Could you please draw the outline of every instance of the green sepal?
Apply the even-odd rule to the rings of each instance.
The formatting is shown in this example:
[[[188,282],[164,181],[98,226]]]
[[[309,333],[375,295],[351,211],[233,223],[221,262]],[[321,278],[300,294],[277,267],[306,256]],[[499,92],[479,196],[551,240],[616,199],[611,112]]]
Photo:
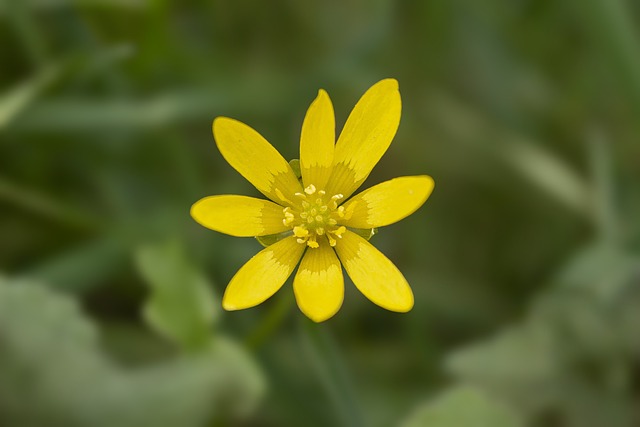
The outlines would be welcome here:
[[[374,235],[378,233],[378,228],[365,229],[355,228],[350,228],[350,232],[351,231],[367,240],[370,240]]]
[[[302,177],[300,163],[299,159],[293,159],[289,161],[289,164],[293,170],[293,171],[298,179],[300,180]]]
[[[263,236],[255,236],[256,240],[265,248],[289,236],[293,235],[292,231],[287,231],[275,234]]]

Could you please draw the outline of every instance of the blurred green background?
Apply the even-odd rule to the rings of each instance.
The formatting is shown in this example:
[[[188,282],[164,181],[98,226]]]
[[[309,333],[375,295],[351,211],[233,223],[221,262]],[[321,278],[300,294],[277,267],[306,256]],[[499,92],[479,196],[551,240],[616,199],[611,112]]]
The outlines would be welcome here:
[[[635,427],[640,421],[640,2],[618,0],[518,0],[336,1],[0,0],[0,426],[55,426],[224,426]],[[339,129],[362,92],[385,76],[398,78],[403,102],[403,118],[394,143],[362,188],[399,175],[429,174],[437,181],[434,194],[417,214],[376,234],[372,242],[395,262],[413,286],[417,305],[408,315],[391,314],[369,303],[348,280],[344,307],[332,320],[315,326],[296,309],[289,281],[275,297],[255,309],[231,313],[220,310],[220,296],[235,271],[261,247],[254,239],[231,238],[199,227],[188,216],[190,205],[203,196],[222,193],[259,194],[223,160],[211,137],[210,123],[216,115],[235,117],[259,131],[288,159],[297,157],[299,132],[306,109],[321,87],[332,96]]]

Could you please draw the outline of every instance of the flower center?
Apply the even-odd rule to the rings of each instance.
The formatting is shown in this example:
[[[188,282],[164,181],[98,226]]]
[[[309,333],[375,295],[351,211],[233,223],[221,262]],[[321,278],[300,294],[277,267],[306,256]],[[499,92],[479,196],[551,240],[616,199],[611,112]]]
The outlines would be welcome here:
[[[303,193],[296,193],[295,196],[302,200],[298,208],[285,207],[283,211],[284,215],[283,224],[292,228],[294,234],[297,238],[298,243],[307,245],[312,248],[318,248],[319,244],[318,239],[324,236],[331,246],[336,246],[336,238],[341,238],[346,229],[344,226],[338,226],[338,220],[344,216],[344,207],[338,205],[339,201],[344,197],[341,193],[328,197],[324,190],[317,191],[316,187],[312,184],[305,188]]]

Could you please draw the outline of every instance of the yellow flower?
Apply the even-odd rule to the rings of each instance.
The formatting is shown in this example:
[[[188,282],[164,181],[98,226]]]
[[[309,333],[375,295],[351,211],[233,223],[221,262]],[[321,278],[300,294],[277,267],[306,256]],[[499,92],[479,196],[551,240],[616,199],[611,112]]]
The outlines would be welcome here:
[[[201,225],[219,232],[239,237],[279,235],[284,237],[264,249],[248,261],[233,277],[226,289],[222,303],[225,310],[237,310],[256,306],[272,296],[285,282],[302,259],[293,283],[296,300],[301,311],[314,321],[321,322],[333,316],[343,304],[344,287],[341,263],[358,289],[375,304],[392,311],[407,312],[413,307],[414,298],[407,281],[392,262],[356,232],[360,229],[373,229],[394,223],[413,213],[426,201],[435,184],[430,176],[414,176],[395,178],[372,187],[350,198],[365,180],[391,143],[400,122],[401,103],[397,80],[385,79],[372,86],[361,98],[351,113],[336,143],[334,110],[329,97],[322,89],[307,111],[302,128],[300,144],[300,180],[288,162],[257,132],[241,122],[225,117],[217,117],[213,123],[213,135],[219,150],[228,163],[272,201],[237,195],[222,195],[203,198],[192,206],[191,215]]]

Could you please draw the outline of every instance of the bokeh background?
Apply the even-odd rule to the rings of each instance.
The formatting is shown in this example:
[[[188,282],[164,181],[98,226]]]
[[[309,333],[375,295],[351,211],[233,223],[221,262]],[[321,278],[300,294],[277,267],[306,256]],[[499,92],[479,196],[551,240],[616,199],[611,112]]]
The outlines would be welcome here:
[[[2,0],[0,8],[0,426],[50,426],[161,427],[237,426],[640,427],[640,2],[618,0],[524,0],[330,1]],[[220,310],[220,296],[235,271],[261,247],[256,240],[232,238],[201,228],[189,218],[189,205],[205,195],[228,193],[258,195],[223,159],[213,141],[209,125],[216,115],[235,117],[260,131],[287,159],[296,158],[302,118],[320,87],[332,95],[339,129],[361,93],[386,76],[399,79],[404,113],[395,141],[364,186],[402,175],[429,174],[436,180],[436,190],[421,210],[402,222],[381,230],[372,241],[402,269],[415,292],[416,306],[409,314],[388,313],[365,300],[348,280],[343,310],[325,324],[312,324],[295,307],[290,280],[276,296],[255,309],[231,313]]]

